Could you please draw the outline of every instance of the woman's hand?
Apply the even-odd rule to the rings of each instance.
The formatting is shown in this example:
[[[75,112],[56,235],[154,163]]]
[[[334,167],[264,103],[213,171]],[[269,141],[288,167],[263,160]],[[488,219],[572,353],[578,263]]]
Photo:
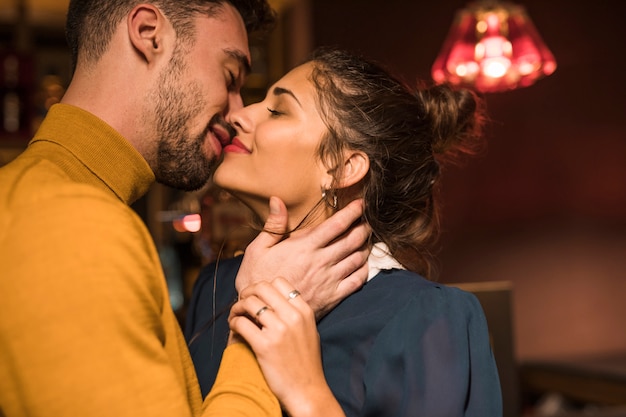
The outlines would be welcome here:
[[[289,282],[281,277],[271,282],[260,282],[244,290],[238,302],[232,307],[229,319],[230,329],[248,342],[254,351],[260,366],[270,387],[289,414],[294,417],[319,416],[344,416],[343,412],[326,383],[322,367],[319,337],[317,330],[314,312]]]

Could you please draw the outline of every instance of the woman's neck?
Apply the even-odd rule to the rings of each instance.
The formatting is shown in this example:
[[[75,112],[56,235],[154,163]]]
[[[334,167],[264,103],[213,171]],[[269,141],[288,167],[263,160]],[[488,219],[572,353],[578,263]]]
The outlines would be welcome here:
[[[287,206],[288,218],[287,232],[289,233],[313,227],[321,223],[333,214],[333,209],[329,207],[321,200],[311,207],[295,206]],[[243,203],[250,208],[257,217],[262,225],[265,223],[269,215],[269,199],[259,198],[251,198],[247,196],[234,195]]]

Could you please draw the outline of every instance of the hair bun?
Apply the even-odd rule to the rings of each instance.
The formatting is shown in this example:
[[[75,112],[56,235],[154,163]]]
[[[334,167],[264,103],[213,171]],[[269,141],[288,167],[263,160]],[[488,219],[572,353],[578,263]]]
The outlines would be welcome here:
[[[421,104],[423,115],[430,124],[433,152],[442,156],[447,156],[461,154],[475,154],[481,146],[478,139],[482,137],[482,130],[484,118],[482,101],[473,91],[466,89],[455,89],[446,84],[442,84],[418,90],[416,95]]]

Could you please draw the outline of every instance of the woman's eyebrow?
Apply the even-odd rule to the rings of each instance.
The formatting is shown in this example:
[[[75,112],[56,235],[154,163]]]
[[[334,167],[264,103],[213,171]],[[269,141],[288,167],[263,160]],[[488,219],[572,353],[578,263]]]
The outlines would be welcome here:
[[[298,105],[302,108],[302,106],[299,100],[298,99],[291,90],[281,87],[274,87],[273,91],[273,95],[275,96],[279,96],[283,94],[285,94],[289,95],[296,101]]]

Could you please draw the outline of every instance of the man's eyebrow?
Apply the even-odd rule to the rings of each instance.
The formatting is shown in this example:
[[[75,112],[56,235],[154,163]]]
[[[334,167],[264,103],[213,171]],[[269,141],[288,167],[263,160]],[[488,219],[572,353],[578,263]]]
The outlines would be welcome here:
[[[246,55],[242,52],[238,50],[229,49],[225,49],[224,52],[233,59],[239,62],[239,65],[243,68],[245,77],[251,72],[251,66]]]
[[[297,102],[300,107],[302,107],[301,103],[291,90],[281,87],[274,87],[273,91],[273,95],[275,96],[279,96],[283,94],[285,94],[289,95]]]

